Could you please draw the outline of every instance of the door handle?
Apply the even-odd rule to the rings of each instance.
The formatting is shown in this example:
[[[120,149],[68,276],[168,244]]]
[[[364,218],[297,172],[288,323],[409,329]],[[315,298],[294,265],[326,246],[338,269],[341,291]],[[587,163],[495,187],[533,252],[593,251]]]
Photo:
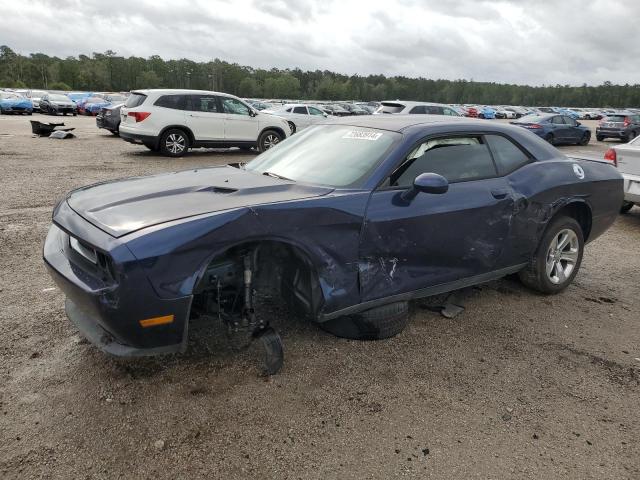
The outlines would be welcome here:
[[[491,194],[494,198],[499,199],[504,199],[509,194],[508,190],[504,189],[491,189]]]

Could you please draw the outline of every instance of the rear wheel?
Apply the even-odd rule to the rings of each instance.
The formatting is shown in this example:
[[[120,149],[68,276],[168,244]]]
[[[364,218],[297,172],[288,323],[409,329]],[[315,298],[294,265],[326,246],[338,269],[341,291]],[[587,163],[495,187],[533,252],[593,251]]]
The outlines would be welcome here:
[[[187,135],[183,130],[177,129],[169,129],[161,136],[159,150],[164,155],[174,157],[178,157],[182,156],[187,152],[189,145],[189,140]]]
[[[590,132],[585,132],[582,137],[579,143],[581,146],[585,146],[589,144],[591,136]]]
[[[261,134],[258,140],[258,148],[261,153],[273,147],[279,143],[283,140],[283,136],[277,132],[273,130],[267,130]]]
[[[358,340],[375,340],[389,338],[394,336],[402,332],[408,323],[409,318],[408,311],[408,302],[397,302],[368,310],[359,314],[346,317],[342,317],[319,324],[322,329],[339,337]]]
[[[605,137],[601,135],[596,135],[597,142],[598,141],[604,141]]]
[[[622,214],[626,214],[627,213],[633,208],[634,204],[633,202],[624,201],[620,209],[620,213]]]
[[[574,218],[565,216],[558,216],[549,224],[537,250],[526,268],[519,273],[520,280],[527,286],[544,294],[553,294],[561,292],[572,282],[579,270],[583,255],[584,239],[582,229]]]
[[[296,131],[296,127],[294,123],[290,121],[288,121],[288,123],[292,136]]]
[[[625,141],[625,143],[629,143],[630,142],[637,136],[637,132],[632,132],[634,131],[630,132],[629,132],[626,137],[623,141]]]

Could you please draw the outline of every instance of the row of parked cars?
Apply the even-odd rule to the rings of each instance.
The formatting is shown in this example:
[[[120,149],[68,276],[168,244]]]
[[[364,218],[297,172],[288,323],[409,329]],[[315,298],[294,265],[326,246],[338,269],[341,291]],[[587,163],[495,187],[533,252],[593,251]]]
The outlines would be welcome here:
[[[62,92],[39,90],[0,90],[0,114],[22,114],[31,115],[34,111],[52,115],[75,115],[80,114],[97,115],[101,108],[122,103],[126,100],[127,93],[113,93],[105,92],[101,93],[83,92]]]

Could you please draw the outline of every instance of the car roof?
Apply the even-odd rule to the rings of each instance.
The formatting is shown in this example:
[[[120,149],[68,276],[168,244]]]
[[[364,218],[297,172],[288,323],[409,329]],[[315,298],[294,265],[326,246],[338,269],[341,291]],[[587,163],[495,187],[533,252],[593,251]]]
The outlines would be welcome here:
[[[366,128],[374,128],[392,131],[401,132],[413,126],[435,124],[442,125],[449,124],[453,125],[466,124],[475,125],[485,127],[490,124],[485,120],[470,119],[465,117],[448,116],[444,115],[388,114],[374,114],[376,115],[342,117],[322,123],[341,124]]]
[[[212,91],[205,90],[183,89],[139,89],[137,90],[132,90],[131,93],[133,94],[154,95],[179,94],[208,94],[213,95],[230,97],[237,98],[233,95],[227,93]]]
[[[448,104],[429,102],[414,101],[392,100],[386,100],[381,102],[380,102],[384,107],[385,103],[387,106],[392,104],[395,105],[402,105],[406,107],[419,106],[425,105],[428,106],[451,106]]]

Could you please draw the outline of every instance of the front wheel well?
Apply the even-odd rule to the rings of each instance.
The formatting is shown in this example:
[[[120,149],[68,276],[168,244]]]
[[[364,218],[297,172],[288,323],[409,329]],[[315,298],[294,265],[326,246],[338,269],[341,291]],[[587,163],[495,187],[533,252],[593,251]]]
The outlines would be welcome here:
[[[260,296],[281,298],[292,310],[304,317],[316,318],[323,304],[323,297],[317,272],[309,256],[302,248],[282,240],[261,240],[236,245],[217,255],[206,264],[193,291],[195,308],[203,314],[225,309],[225,305],[217,305],[221,295],[236,299],[225,304],[232,306],[230,311],[223,312],[229,316],[238,315],[242,310],[242,291],[245,286],[247,258],[251,259],[252,271],[249,275],[252,283],[251,289]]]
[[[287,136],[285,132],[282,128],[273,126],[268,126],[270,127],[265,127],[259,134],[257,138],[260,139],[264,132],[271,131],[277,132],[280,136],[281,135],[283,139],[287,138]]]

